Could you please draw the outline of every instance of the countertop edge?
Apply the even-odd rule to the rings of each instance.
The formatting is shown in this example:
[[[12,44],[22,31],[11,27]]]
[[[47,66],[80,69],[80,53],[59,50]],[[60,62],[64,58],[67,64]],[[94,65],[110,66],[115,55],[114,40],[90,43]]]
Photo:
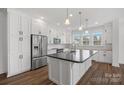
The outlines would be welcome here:
[[[67,61],[75,63],[83,63],[89,59],[91,57],[97,53],[99,52],[97,52],[93,54],[89,56],[89,57],[82,61],[78,61],[72,60],[61,58],[48,55],[46,56],[49,57],[54,58]]]

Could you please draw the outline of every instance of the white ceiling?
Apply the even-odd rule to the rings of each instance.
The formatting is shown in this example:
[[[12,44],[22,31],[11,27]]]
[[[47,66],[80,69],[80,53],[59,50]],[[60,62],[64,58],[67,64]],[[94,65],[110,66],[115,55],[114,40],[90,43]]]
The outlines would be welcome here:
[[[89,19],[88,24],[89,26],[93,26],[97,25],[95,23],[96,22],[100,23],[98,25],[103,25],[105,23],[109,22],[114,18],[124,18],[124,8],[70,8],[69,10],[69,14],[73,14],[73,17],[70,17],[70,23],[72,23],[68,26],[67,27],[64,23],[67,13],[66,15],[66,8],[20,8],[16,9],[27,14],[31,16],[36,18],[40,18],[42,16],[45,18],[44,21],[49,24],[54,25],[58,26],[57,25],[57,23],[60,23],[60,28],[66,28],[70,29],[69,28],[73,30],[73,29],[77,29],[79,26],[79,16],[78,12],[81,11],[82,11],[82,18],[86,18],[87,17]],[[82,24],[84,21],[85,20],[82,20]]]

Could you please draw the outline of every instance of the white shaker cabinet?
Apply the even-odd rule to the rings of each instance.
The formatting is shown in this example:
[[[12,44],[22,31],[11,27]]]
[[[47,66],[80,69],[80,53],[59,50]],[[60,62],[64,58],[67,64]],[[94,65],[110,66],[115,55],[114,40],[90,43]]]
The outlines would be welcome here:
[[[97,61],[98,62],[108,63],[112,63],[112,51],[98,51],[97,55],[94,56],[93,60]]]
[[[8,77],[24,72],[30,70],[30,35],[31,27],[30,29],[31,21],[28,17],[27,17],[18,13],[12,11],[8,11],[8,49],[9,47],[8,52]]]
[[[98,54],[99,58],[98,56],[98,61],[101,62],[105,62],[105,56],[104,51],[99,51]]]
[[[35,20],[32,20],[32,34],[39,34],[41,32],[41,28],[39,23]]]
[[[22,72],[24,72],[28,70],[30,70],[31,66],[31,60],[29,59],[31,59],[30,55],[31,57],[30,52],[31,49],[30,48],[31,43],[30,45],[30,36],[31,26],[31,22],[30,18],[24,17],[22,17],[21,21],[22,23],[21,28],[23,32],[22,38],[23,36],[22,47],[22,51],[23,57],[22,68]]]
[[[19,45],[18,47],[19,43],[18,45],[18,39],[19,35],[18,37],[18,31],[20,30],[19,23],[19,19],[21,17],[10,12],[8,14],[8,49],[9,47],[8,52],[8,76],[16,75],[16,74],[20,72],[20,68],[18,56],[19,55],[18,51]]]
[[[32,27],[32,32],[30,33],[35,34],[39,34],[43,35],[48,36],[48,27],[47,26],[44,22],[40,21],[42,22],[38,21],[40,20],[32,19],[32,25],[31,29]]]
[[[105,62],[110,63],[112,63],[112,51],[106,51],[105,56],[104,54],[105,58]]]
[[[49,58],[50,57],[47,58],[48,62],[54,62],[52,64],[48,65],[48,73],[49,71],[48,75],[49,73],[49,78],[55,82],[57,84],[59,84],[60,80],[60,65],[57,59]]]
[[[83,65],[83,64],[77,64],[77,63],[75,63],[72,65],[72,82],[75,84],[78,82],[78,80],[80,80],[81,74],[83,70],[85,71],[85,67],[84,68],[80,68],[80,65]],[[82,71],[80,71],[81,69]],[[82,70],[82,69],[84,69]]]

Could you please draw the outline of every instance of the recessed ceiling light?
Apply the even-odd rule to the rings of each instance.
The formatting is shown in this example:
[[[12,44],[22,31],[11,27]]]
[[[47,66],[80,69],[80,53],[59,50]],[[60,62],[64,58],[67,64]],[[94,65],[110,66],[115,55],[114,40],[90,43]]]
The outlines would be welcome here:
[[[41,18],[43,21],[44,17],[43,16],[39,18]]]
[[[81,25],[78,29],[80,31],[83,29]]]
[[[60,26],[60,23],[57,23],[57,26]]]
[[[70,14],[69,16],[72,17],[74,15]]]
[[[95,22],[96,26],[98,23],[99,22]]]

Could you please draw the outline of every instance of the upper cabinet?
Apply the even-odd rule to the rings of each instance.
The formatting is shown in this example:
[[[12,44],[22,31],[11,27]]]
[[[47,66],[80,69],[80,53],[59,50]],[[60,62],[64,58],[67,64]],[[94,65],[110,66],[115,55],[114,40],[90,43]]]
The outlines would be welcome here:
[[[106,44],[111,44],[112,42],[112,24],[109,24],[105,25],[105,40],[106,38],[105,42],[106,40]]]
[[[48,36],[48,28],[45,22],[41,20],[36,19],[32,19],[32,34],[39,34]]]
[[[30,33],[35,34],[39,34],[43,35],[48,36],[48,44],[62,44],[66,43],[66,35],[65,31],[61,31],[60,29],[58,30],[57,28],[48,26],[44,21],[36,19],[33,19],[32,22],[32,32]],[[56,39],[57,41],[59,43],[56,43]]]

